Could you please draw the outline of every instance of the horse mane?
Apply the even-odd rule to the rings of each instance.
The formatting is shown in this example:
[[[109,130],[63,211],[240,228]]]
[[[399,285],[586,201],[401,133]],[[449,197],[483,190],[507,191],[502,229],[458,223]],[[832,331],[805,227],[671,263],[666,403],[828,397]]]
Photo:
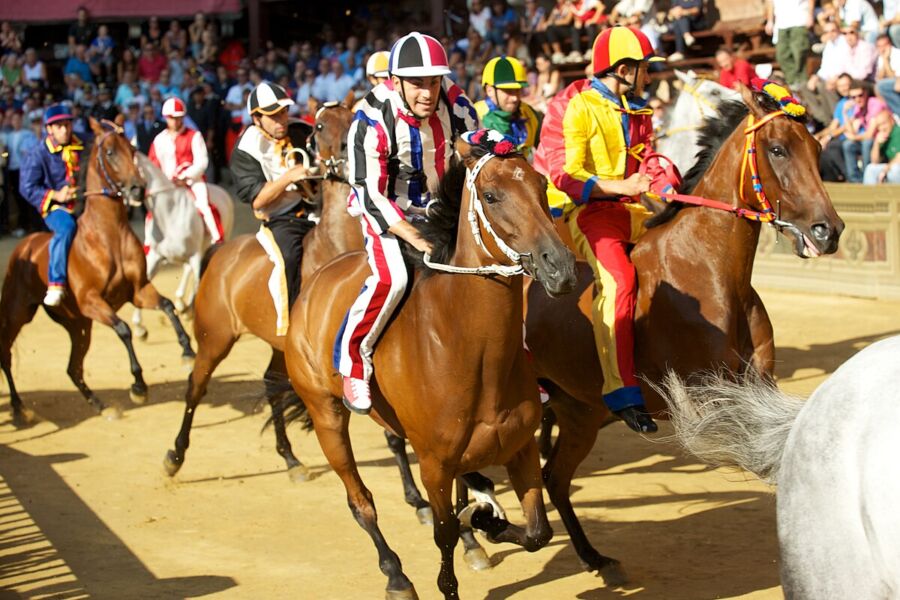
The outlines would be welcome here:
[[[706,118],[699,131],[698,138],[699,151],[696,156],[696,162],[685,175],[679,193],[691,194],[707,171],[725,142],[749,113],[749,109],[744,102],[736,100],[724,100],[718,106],[718,116]],[[681,209],[693,206],[677,202],[669,203],[660,213],[646,221],[647,228],[655,227],[670,221]],[[758,104],[767,111],[772,112],[781,110],[777,101],[763,93],[754,93],[754,97]],[[805,118],[785,115],[793,120],[803,122]]]
[[[424,238],[433,245],[431,257],[432,262],[447,264],[456,250],[463,190],[466,182],[467,171],[465,163],[457,154],[451,158],[450,165],[440,182],[436,195],[436,200],[431,206],[427,220],[416,221],[412,223]],[[422,253],[404,243],[403,247],[405,259],[416,268],[431,272],[424,266]],[[472,144],[470,152],[470,158],[477,160],[489,153],[490,149],[481,145]],[[496,155],[495,158],[501,159],[520,156],[517,152],[507,155]]]

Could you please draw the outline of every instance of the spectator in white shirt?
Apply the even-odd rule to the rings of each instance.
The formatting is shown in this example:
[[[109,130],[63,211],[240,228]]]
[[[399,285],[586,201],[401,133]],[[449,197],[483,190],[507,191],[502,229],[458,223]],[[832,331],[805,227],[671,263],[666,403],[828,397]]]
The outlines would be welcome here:
[[[237,70],[237,81],[227,92],[224,100],[226,109],[230,111],[232,120],[240,122],[244,112],[246,112],[244,101],[244,93],[249,91],[253,88],[248,79],[248,73],[247,69],[242,67]]]
[[[482,38],[487,38],[490,30],[491,10],[484,4],[482,0],[472,0],[471,7],[469,13],[469,20],[470,26],[476,30]]]
[[[796,91],[806,79],[806,62],[811,46],[809,38],[809,31],[814,24],[814,0],[768,0],[766,11],[767,18],[765,26],[766,33],[773,36],[773,41],[776,46],[776,58],[788,84]]]
[[[842,24],[855,24],[857,27],[863,40],[873,45],[878,34],[879,26],[878,16],[871,4],[866,0],[834,0],[835,5],[838,9],[838,14]]]
[[[888,34],[882,34],[877,37],[875,45],[877,54],[875,79],[878,81],[889,78],[893,78],[900,74],[900,49],[892,45],[891,40]]]
[[[893,46],[900,47],[900,0],[883,0],[883,13],[881,23],[881,32],[889,35]]]

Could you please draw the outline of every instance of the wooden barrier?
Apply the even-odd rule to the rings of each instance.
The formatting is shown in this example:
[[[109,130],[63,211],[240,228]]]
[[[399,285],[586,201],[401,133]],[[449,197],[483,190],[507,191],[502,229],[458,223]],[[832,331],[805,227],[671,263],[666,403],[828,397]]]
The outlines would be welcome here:
[[[900,299],[900,185],[825,184],[835,208],[846,225],[836,255],[805,260],[794,255],[791,242],[781,235],[777,236],[773,228],[764,226],[760,239],[753,276],[754,285],[766,288],[881,298]]]

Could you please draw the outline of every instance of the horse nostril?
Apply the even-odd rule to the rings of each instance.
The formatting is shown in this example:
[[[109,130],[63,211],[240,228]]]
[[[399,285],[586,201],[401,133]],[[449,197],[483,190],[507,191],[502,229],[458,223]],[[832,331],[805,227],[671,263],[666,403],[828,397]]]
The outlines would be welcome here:
[[[828,240],[831,237],[833,229],[827,224],[825,223],[816,223],[811,226],[811,230],[813,235],[817,240],[822,241]]]

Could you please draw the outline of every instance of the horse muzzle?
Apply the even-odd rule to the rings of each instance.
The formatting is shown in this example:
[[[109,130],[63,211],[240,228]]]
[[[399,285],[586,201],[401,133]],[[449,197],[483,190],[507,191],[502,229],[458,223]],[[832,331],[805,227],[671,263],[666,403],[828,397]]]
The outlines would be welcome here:
[[[528,274],[541,284],[551,297],[557,297],[570,293],[575,289],[577,282],[575,271],[575,256],[570,250],[560,243],[558,247],[543,249],[536,253],[523,256],[523,266]]]
[[[839,218],[832,222],[826,220],[816,222],[807,227],[801,227],[792,223],[779,223],[780,228],[785,235],[789,234],[793,237],[794,253],[801,258],[814,258],[827,254],[832,254],[837,251],[840,237],[845,225]]]

